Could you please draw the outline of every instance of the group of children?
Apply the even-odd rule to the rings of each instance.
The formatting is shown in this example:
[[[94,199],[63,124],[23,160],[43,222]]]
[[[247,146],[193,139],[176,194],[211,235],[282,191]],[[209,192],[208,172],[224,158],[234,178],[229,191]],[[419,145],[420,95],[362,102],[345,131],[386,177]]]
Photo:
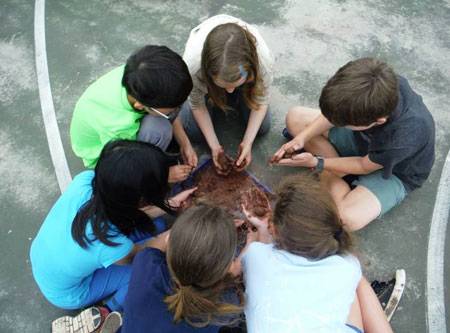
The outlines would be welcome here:
[[[402,201],[407,194],[424,183],[434,162],[434,123],[420,96],[385,62],[375,58],[364,58],[346,63],[324,86],[319,101],[320,111],[303,107],[291,107],[286,118],[286,130],[282,132],[289,140],[271,158],[272,164],[306,167],[313,170],[284,180],[275,194],[275,205],[262,217],[253,213],[245,201],[242,208],[249,225],[245,247],[236,259],[237,228],[243,221],[236,220],[223,208],[200,204],[184,211],[184,203],[196,188],[168,197],[170,184],[185,180],[197,165],[198,159],[191,142],[207,142],[216,171],[225,177],[226,172],[218,161],[223,149],[214,130],[217,112],[238,113],[246,130],[237,151],[234,168],[242,171],[250,165],[253,141],[270,129],[269,91],[273,75],[274,58],[257,29],[234,17],[218,14],[192,29],[183,58],[164,46],[145,46],[130,56],[126,64],[110,71],[91,85],[76,104],[70,130],[72,148],[89,170],[78,175],[52,208],[32,244],[30,255],[34,277],[43,294],[52,304],[65,309],[77,309],[94,305],[104,300],[104,306],[89,307],[76,317],[62,317],[52,324],[52,332],[226,332],[245,328],[249,332],[300,332],[321,331],[334,332],[391,331],[390,326],[376,295],[361,273],[360,264],[354,253],[350,232],[361,228]],[[163,214],[178,216],[172,228],[166,231]]]

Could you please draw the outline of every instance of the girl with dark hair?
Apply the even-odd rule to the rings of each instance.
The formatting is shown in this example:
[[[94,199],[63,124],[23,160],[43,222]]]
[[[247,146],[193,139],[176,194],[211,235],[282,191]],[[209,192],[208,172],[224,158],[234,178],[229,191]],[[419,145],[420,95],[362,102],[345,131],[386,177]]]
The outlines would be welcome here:
[[[392,331],[380,303],[371,287],[362,275],[358,259],[353,254],[353,242],[349,233],[344,229],[334,202],[329,194],[311,174],[304,173],[284,180],[276,194],[276,203],[272,214],[268,213],[262,218],[256,217],[245,208],[249,205],[244,202],[244,212],[251,224],[257,228],[258,241],[251,244],[242,259],[247,301],[245,310],[248,332],[360,332],[364,331],[388,332]]]
[[[237,243],[237,236],[232,217],[222,208],[203,205],[191,207],[177,219],[168,236],[166,242],[160,242],[141,251],[134,260],[129,289],[124,308],[123,324],[120,333],[137,332],[218,332],[221,325],[231,325],[237,321],[244,305],[244,295],[234,274],[236,263],[233,259]]]
[[[143,248],[150,246],[162,236],[155,236],[165,230],[164,222],[159,216],[165,213],[172,214],[195,189],[183,192],[170,199],[166,199],[168,172],[169,168],[167,158],[161,150],[150,143],[124,140],[117,140],[107,144],[101,152],[95,171],[85,171],[78,175],[52,208],[32,244],[30,253],[33,275],[43,294],[52,304],[65,309],[76,309],[88,306],[111,296],[105,305],[111,310],[121,310],[128,287],[132,261],[136,253]]]
[[[192,30],[184,52],[183,58],[187,64],[193,80],[194,87],[189,97],[190,105],[185,104],[179,114],[187,135],[196,143],[205,140],[210,147],[214,164],[218,172],[222,174],[226,173],[217,159],[223,152],[213,126],[214,114],[222,111],[226,113],[233,110],[238,112],[246,129],[237,153],[236,166],[240,171],[247,168],[251,161],[252,146],[256,136],[266,133],[270,127],[270,118],[268,110],[269,98],[269,90],[272,80],[272,75],[274,60],[273,56],[257,29],[238,19],[227,15],[217,15],[207,20]]]

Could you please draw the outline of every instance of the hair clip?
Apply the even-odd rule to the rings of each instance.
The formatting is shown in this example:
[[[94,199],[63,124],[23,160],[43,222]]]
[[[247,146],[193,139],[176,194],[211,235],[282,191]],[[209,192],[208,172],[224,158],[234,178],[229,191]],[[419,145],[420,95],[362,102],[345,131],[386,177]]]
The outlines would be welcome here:
[[[246,76],[247,74],[248,73],[244,70],[242,65],[239,65],[238,67],[241,73],[242,77]]]

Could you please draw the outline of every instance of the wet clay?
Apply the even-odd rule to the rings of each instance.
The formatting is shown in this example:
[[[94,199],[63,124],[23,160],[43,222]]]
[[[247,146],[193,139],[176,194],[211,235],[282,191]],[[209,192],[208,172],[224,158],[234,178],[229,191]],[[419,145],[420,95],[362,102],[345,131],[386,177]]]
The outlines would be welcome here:
[[[225,208],[235,217],[242,218],[243,216],[241,205],[244,201],[248,202],[247,206],[250,212],[258,216],[265,215],[268,205],[268,198],[270,194],[257,187],[245,172],[239,172],[232,168],[229,174],[225,176],[217,174],[213,166],[209,165],[204,168],[197,171],[193,180],[193,185],[199,188],[187,202],[185,206],[189,207],[196,203],[205,202]]]
[[[269,201],[267,196],[264,191],[257,187],[252,187],[244,192],[242,196],[243,201],[246,208],[252,214],[258,217],[262,217],[266,215],[270,210]]]
[[[233,168],[233,160],[232,160],[228,157],[224,151],[220,152],[222,153],[219,153],[217,161],[221,167],[224,172],[229,173],[230,173]]]

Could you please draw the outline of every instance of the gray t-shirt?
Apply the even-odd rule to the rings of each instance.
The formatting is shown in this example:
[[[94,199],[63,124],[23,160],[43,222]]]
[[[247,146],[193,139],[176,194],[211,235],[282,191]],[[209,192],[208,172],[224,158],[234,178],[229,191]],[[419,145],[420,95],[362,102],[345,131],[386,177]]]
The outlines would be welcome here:
[[[370,160],[383,166],[382,174],[383,178],[388,179],[392,173],[397,176],[403,183],[408,193],[422,185],[429,175],[435,159],[434,147],[435,143],[435,126],[433,118],[423,102],[421,97],[412,90],[405,78],[398,76],[399,86],[399,100],[396,108],[385,124],[373,127],[364,131],[353,131],[354,137],[360,151],[361,156],[369,155]]]

